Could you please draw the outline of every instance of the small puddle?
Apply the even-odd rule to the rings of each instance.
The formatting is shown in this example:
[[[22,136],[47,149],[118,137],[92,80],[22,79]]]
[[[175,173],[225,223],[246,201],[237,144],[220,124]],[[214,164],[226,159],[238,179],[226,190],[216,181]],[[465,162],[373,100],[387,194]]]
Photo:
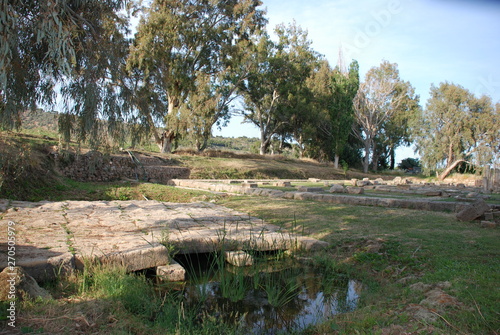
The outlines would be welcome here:
[[[321,274],[319,270],[295,260],[265,261],[253,266],[244,268],[227,265],[221,267],[207,266],[213,264],[211,260],[197,259],[197,265],[193,266],[193,259],[186,265],[185,260],[177,259],[188,270],[188,280],[183,289],[185,306],[201,310],[200,315],[218,318],[230,324],[239,323],[252,334],[277,334],[303,330],[309,326],[323,322],[337,314],[348,312],[356,308],[362,288],[361,282],[341,276],[335,278]]]

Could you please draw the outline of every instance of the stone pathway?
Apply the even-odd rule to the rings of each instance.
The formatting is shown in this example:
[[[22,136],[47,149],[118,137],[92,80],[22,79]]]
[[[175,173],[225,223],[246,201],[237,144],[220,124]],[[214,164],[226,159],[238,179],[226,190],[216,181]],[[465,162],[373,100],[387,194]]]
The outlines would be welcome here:
[[[132,271],[168,264],[170,248],[180,253],[198,253],[219,250],[224,246],[224,250],[272,250],[298,248],[311,249],[324,247],[326,243],[309,238],[295,235],[283,231],[278,226],[267,224],[261,220],[215,204],[206,202],[182,204],[166,203],[155,201],[102,201],[98,202],[76,201],[31,203],[0,200],[0,230],[1,237],[0,248],[0,270],[7,266],[7,229],[9,222],[14,222],[16,242],[15,247],[15,261],[17,266],[21,266],[33,277],[38,280],[52,278],[60,272],[70,271],[75,268],[83,268],[86,261],[96,258],[104,262],[121,263]]]

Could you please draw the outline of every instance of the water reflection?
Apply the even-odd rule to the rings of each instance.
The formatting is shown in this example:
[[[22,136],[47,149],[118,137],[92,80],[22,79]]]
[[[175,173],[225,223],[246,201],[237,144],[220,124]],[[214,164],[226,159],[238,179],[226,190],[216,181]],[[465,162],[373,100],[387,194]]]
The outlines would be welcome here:
[[[322,322],[337,314],[351,311],[356,308],[362,287],[361,283],[355,280],[343,278],[332,278],[319,273],[312,268],[297,266],[274,272],[256,272],[252,273],[248,270],[223,269],[206,278],[189,281],[184,290],[184,297],[187,307],[200,308],[203,315],[210,315],[230,323],[239,323],[253,334],[263,335],[284,333],[288,331],[305,329],[309,326]]]

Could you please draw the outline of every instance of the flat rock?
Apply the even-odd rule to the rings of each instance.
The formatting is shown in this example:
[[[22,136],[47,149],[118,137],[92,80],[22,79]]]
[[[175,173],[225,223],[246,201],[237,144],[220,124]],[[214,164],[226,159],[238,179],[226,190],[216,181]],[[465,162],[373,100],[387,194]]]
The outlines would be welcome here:
[[[267,224],[260,219],[211,203],[203,202],[183,204],[167,203],[155,201],[65,201],[67,202],[16,203],[17,209],[5,211],[0,222],[0,235],[7,236],[8,221],[12,221],[16,230],[16,265],[21,265],[36,281],[54,278],[62,272],[83,268],[86,261],[95,260],[105,263],[120,264],[132,271],[170,264],[169,252],[173,250],[181,254],[203,252],[212,252],[224,248],[229,251],[246,249],[267,250],[284,250],[293,248],[297,242],[297,236],[283,232],[279,226]],[[0,269],[7,267],[7,257],[1,257],[0,262]],[[271,189],[269,195],[273,194]]]
[[[171,261],[171,263],[167,265],[158,266],[156,269],[156,273],[157,277],[160,281],[169,282],[175,282],[184,281],[185,277],[186,271],[181,265],[174,261]]]

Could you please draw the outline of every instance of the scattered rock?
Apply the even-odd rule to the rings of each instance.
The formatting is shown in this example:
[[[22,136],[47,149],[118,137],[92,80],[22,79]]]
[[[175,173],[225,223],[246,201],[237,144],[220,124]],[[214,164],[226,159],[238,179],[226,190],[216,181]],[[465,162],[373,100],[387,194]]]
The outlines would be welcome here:
[[[433,286],[429,284],[425,284],[421,282],[420,282],[410,285],[410,289],[414,291],[421,292],[425,292],[431,289],[432,287]]]
[[[355,185],[356,186],[361,187],[371,185],[371,182],[368,180],[360,180],[362,181],[357,181]]]
[[[184,281],[186,272],[184,268],[179,264],[171,259],[171,263],[169,265],[159,266],[156,269],[157,278],[162,281],[167,282],[173,282]]]
[[[364,194],[364,188],[360,187],[347,187],[346,190],[347,188],[347,193],[352,194]]]
[[[228,263],[232,265],[240,267],[249,266],[253,265],[253,257],[249,254],[243,251],[228,251],[226,252],[225,253],[225,258]]]
[[[242,187],[251,188],[256,188],[258,187],[257,183],[251,183],[245,182],[241,184]]]
[[[480,226],[482,228],[496,228],[498,225],[498,223],[493,221],[481,221]]]
[[[39,286],[35,279],[28,274],[22,267],[15,267],[11,268],[7,267],[0,273],[0,301],[4,301],[11,300],[9,296],[15,292],[15,298],[22,300],[28,300],[40,298],[45,299],[53,299],[49,292]]]
[[[420,302],[420,304],[429,308],[438,310],[442,310],[447,307],[457,306],[461,305],[459,301],[454,297],[446,293],[440,288],[436,288],[429,291],[425,293],[426,298]]]
[[[457,219],[461,221],[471,221],[476,219],[483,215],[486,212],[490,210],[490,206],[482,199],[479,199],[469,205],[465,206],[465,208],[456,215]]]
[[[437,321],[438,320],[438,316],[430,310],[427,308],[418,304],[410,304],[405,308],[405,312],[406,312],[411,315],[414,319],[425,322],[426,323],[433,323]]]
[[[333,184],[330,189],[329,192],[332,193],[345,193],[345,190],[343,186],[339,184]]]
[[[298,186],[298,191],[301,192],[322,192],[325,190],[321,187],[312,187],[300,186],[299,188]]]
[[[291,182],[287,181],[282,181],[280,182],[276,182],[272,185],[279,187],[291,187]]]

